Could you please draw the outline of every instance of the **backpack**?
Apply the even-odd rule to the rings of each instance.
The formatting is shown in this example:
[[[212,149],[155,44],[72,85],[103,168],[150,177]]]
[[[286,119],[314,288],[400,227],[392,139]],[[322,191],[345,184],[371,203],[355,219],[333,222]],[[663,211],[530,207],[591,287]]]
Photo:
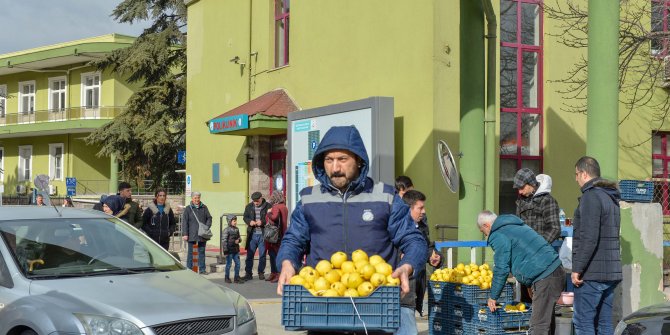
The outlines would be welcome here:
[[[269,219],[267,220],[267,224],[265,225],[263,235],[266,242],[273,244],[278,242],[280,237],[280,230],[279,226],[281,223],[281,215],[279,215],[278,218],[278,222],[276,223]]]

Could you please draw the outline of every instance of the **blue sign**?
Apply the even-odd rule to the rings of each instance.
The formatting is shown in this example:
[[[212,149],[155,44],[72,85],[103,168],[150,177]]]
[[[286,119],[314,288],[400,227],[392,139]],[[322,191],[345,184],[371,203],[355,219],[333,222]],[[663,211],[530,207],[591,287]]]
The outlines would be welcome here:
[[[302,121],[298,121],[294,122],[294,132],[302,132],[311,130],[311,120],[300,120]]]
[[[177,160],[179,164],[185,164],[186,162],[186,155],[185,157],[186,151],[178,151]]]
[[[210,133],[219,133],[245,129],[249,129],[249,120],[247,114],[240,114],[226,117],[218,118],[213,119],[209,121],[209,125]]]
[[[76,178],[72,177],[73,178],[67,177],[66,180],[67,197],[68,196],[75,196],[76,194],[76,187],[77,183]]]

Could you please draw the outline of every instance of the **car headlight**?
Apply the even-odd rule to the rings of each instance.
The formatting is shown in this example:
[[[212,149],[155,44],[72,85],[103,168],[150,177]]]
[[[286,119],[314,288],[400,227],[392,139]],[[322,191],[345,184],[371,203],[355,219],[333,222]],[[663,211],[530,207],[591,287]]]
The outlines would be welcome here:
[[[614,334],[619,335],[623,334],[624,331],[627,327],[627,323],[622,320],[617,324]]]
[[[137,325],[127,320],[99,315],[79,314],[75,313],[75,315],[82,324],[87,335],[143,335],[143,333]]]
[[[255,315],[253,310],[248,302],[245,298],[238,294],[238,300],[237,298],[235,309],[236,307],[236,317],[238,326],[250,321],[254,319]]]

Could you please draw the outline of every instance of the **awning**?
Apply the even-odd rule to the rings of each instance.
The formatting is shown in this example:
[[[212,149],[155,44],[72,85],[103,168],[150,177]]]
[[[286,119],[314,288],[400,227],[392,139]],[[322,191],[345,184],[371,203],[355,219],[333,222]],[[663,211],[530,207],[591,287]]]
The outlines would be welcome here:
[[[284,89],[276,89],[237,107],[210,120],[206,123],[211,134],[241,135],[241,136],[264,135],[272,135],[285,134],[287,127],[287,117],[288,113],[299,110],[296,104],[289,96]]]

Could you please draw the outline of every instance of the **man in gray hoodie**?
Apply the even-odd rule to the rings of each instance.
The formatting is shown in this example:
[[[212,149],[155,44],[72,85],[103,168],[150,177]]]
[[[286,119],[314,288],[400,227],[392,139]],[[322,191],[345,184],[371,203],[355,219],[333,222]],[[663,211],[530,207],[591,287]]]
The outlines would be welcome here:
[[[514,180],[514,188],[518,190],[519,198],[516,203],[517,205],[516,215],[545,239],[550,244],[560,237],[561,231],[559,215],[560,209],[557,202],[550,193],[551,191],[552,181],[550,176],[543,174],[536,176],[533,171],[527,168],[522,168],[516,174]]]

